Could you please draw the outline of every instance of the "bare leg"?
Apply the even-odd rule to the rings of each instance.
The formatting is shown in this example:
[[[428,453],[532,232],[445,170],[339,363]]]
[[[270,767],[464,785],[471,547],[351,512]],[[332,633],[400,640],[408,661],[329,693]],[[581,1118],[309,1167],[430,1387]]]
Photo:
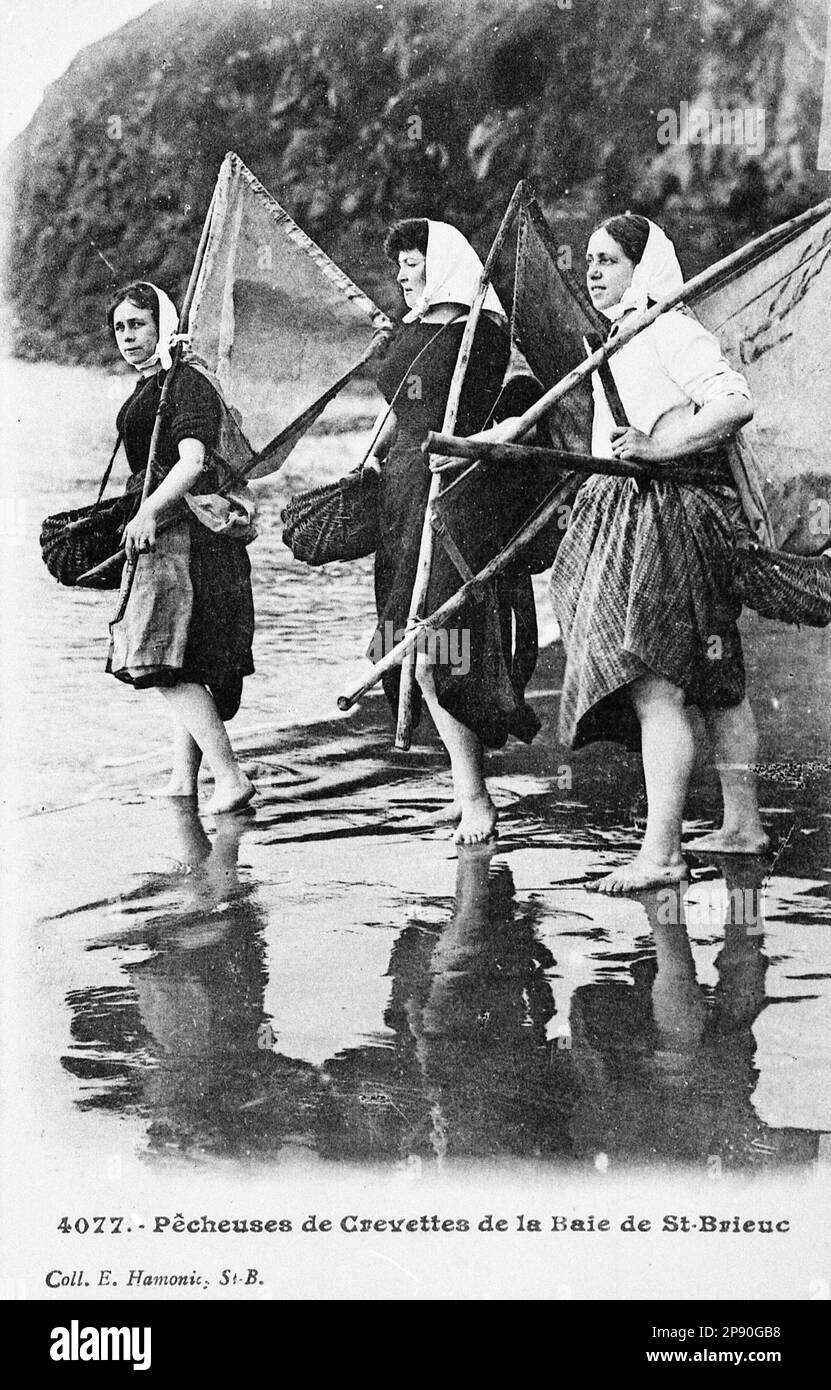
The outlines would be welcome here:
[[[680,882],[687,876],[687,867],[681,853],[682,816],[695,755],[693,725],[682,690],[658,675],[647,675],[633,682],[629,689],[641,725],[642,757],[648,804],[647,825],[642,845],[634,860],[592,885],[594,891],[615,895],[642,891],[647,888]]]
[[[707,712],[706,720],[723,794],[723,823],[720,829],[691,841],[687,848],[710,853],[760,854],[769,846],[769,840],[759,818],[756,778],[752,768],[758,754],[758,738],[755,719],[746,698],[738,707]]]
[[[197,795],[199,770],[202,762],[202,751],[189,732],[178,713],[175,705],[167,702],[173,723],[174,739],[173,763],[169,783],[160,791],[159,796],[191,798]]]
[[[441,1036],[458,1027],[459,1014],[465,1007],[466,982],[481,960],[488,933],[488,909],[491,899],[489,879],[490,862],[497,848],[492,841],[489,845],[470,848],[461,846],[458,852],[455,908],[452,921],[443,930],[430,961],[430,991],[421,1016],[423,1034]]]
[[[417,659],[416,675],[436,727],[450,757],[455,799],[444,815],[445,820],[459,820],[453,839],[460,844],[482,843],[495,836],[497,812],[487,790],[483,770],[483,748],[478,736],[448,713],[439,703],[431,667],[422,655]]]
[[[175,840],[178,841],[178,851],[184,863],[191,868],[204,862],[211,854],[211,842],[199,818],[194,798],[174,797],[168,809]]]
[[[665,1062],[673,1059],[672,1071],[679,1079],[697,1064],[699,1047],[707,1015],[705,999],[696,978],[695,966],[685,920],[683,894],[679,889],[677,921],[662,921],[654,899],[645,903],[655,946],[657,971],[652,988],[652,1006],[660,1047],[665,1055]]]
[[[208,762],[214,777],[215,793],[205,809],[212,813],[228,812],[239,809],[250,801],[255,792],[254,786],[240,768],[233,753],[224,724],[219,717],[213,699],[205,687],[192,683],[180,683],[163,691],[174,712]]]

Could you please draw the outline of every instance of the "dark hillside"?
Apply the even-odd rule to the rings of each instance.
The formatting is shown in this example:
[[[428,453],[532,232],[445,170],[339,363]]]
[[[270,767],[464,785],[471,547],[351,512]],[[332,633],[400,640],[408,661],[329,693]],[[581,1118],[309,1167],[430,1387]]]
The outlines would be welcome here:
[[[107,349],[101,326],[103,304],[116,284],[137,273],[182,293],[218,166],[232,147],[310,233],[389,309],[397,303],[379,252],[384,225],[395,216],[419,214],[454,220],[485,250],[518,177],[530,177],[559,234],[579,255],[590,218],[616,208],[635,207],[664,219],[691,271],[754,232],[827,195],[828,176],[815,173],[826,20],[821,0],[674,3],[650,0],[626,7],[617,0],[455,0],[399,0],[382,5],[366,0],[166,0],[80,55],[51,88],[29,127],[6,154],[4,181],[10,188],[6,294],[16,315],[15,350],[23,356],[99,361]],[[765,147],[659,144],[658,113],[684,101],[765,111]]]

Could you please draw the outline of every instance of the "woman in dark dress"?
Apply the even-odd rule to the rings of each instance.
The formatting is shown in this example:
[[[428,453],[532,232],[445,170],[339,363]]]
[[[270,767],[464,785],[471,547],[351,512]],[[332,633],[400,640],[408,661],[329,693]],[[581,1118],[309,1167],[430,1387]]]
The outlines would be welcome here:
[[[385,252],[395,265],[408,312],[384,359],[379,376],[379,388],[393,405],[367,466],[379,468],[379,539],[374,567],[378,626],[369,652],[376,658],[390,650],[406,629],[415,578],[431,475],[421,447],[428,429],[441,429],[466,318],[481,274],[481,261],[461,233],[449,224],[414,218],[394,225],[386,239]],[[524,690],[535,664],[537,649],[535,609],[529,574],[504,575],[483,590],[480,602],[470,602],[417,658],[414,718],[418,719],[422,695],[450,757],[454,784],[454,803],[436,819],[457,823],[457,843],[483,842],[495,832],[496,810],[488,794],[483,773],[483,747],[501,747],[511,732],[529,743],[540,725],[524,700]],[[499,396],[510,348],[504,312],[492,288],[484,304],[459,405],[456,434],[466,435],[484,427]],[[505,528],[504,493],[492,477],[470,492],[464,517],[454,523],[454,539],[474,573],[500,549]],[[424,614],[432,612],[461,587],[463,578],[437,539]],[[397,709],[400,669],[387,674],[383,685],[394,713]]]
[[[173,768],[163,795],[195,798],[199,769],[204,755],[214,776],[214,793],[206,808],[211,813],[235,811],[249,802],[255,789],[235,759],[224,724],[239,709],[243,678],[252,673],[253,607],[248,556],[243,543],[209,530],[184,504],[185,495],[215,492],[219,484],[218,466],[213,457],[226,406],[205,374],[185,361],[176,370],[161,426],[156,464],[158,482],[123,532],[128,562],[135,561],[135,573],[127,563],[117,616],[111,626],[112,639],[107,668],[116,678],[139,688],[158,687],[167,701],[174,725]],[[168,296],[149,283],[138,282],[119,293],[108,314],[109,323],[122,356],[141,374],[137,386],[116,419],[136,487],[141,487],[165,376],[171,365],[169,342],[179,318]],[[176,519],[162,528],[158,524],[170,513]]]

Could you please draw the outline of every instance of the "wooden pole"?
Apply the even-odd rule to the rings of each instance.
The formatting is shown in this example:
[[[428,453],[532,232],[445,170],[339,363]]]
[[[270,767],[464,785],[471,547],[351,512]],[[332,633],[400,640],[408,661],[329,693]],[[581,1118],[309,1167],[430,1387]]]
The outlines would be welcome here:
[[[423,632],[439,629],[445,621],[459,612],[476,590],[507,568],[529,542],[547,525],[558,509],[570,502],[573,494],[571,482],[567,480],[553,489],[536,516],[524,526],[518,536],[456,593],[429,616],[421,620],[382,658],[374,665],[370,674],[359,684],[337,699],[338,708],[346,712],[371,689],[388,671],[401,664],[408,653],[414,649]]]
[[[430,431],[422,448],[433,455],[449,454],[463,467],[462,461],[491,462],[507,466],[528,463],[550,465],[585,476],[600,474],[619,477],[630,477],[643,482],[659,481],[711,483],[718,480],[717,470],[694,464],[686,465],[683,457],[666,464],[660,464],[604,458],[541,447],[512,444],[490,443],[445,435]]]
[[[157,458],[160,430],[171,384],[182,357],[182,344],[177,342],[171,355],[171,365],[163,385],[151,440],[141,500],[142,505],[156,485],[153,473]],[[207,246],[212,218],[218,192],[215,186],[201,233],[196,255],[191,271],[187,288],[180,312],[178,330],[180,334],[187,331],[191,307]]]
[[[683,302],[692,302],[729,272],[738,271],[780,242],[789,240],[800,231],[831,212],[831,198],[753,240],[689,280],[679,290],[655,303],[652,308],[642,314],[635,314],[625,321],[614,338],[601,346],[553,386],[517,420],[505,437],[505,443],[518,440],[531,430],[564,396],[665,312]]]
[[[154,474],[157,459],[160,433],[171,385],[182,356],[182,345],[177,342],[171,354],[171,366],[165,378],[160,397],[150,443],[144,481],[139,506],[143,505],[156,485]],[[190,312],[200,271],[204,260],[217,193],[215,186],[201,233],[185,296],[180,311],[178,328],[180,334],[188,329]],[[123,562],[126,552],[122,547],[117,553],[75,580],[76,586],[105,572],[112,567]],[[113,622],[119,621],[123,615],[131,590],[138,558],[128,562],[127,584],[124,589],[124,596]],[[172,522],[172,517],[165,523],[168,527]]]
[[[516,186],[484,265],[465,326],[448,394],[443,427],[444,434],[452,434],[456,424],[458,409],[473,346],[474,337],[494,266],[517,214],[525,185],[521,182]],[[440,474],[434,473],[431,480],[408,618],[408,628],[418,622],[426,599],[431,574],[434,538],[431,516],[432,504],[439,495],[442,484]],[[416,651],[414,646],[408,648],[400,679],[395,747],[406,750],[410,747],[412,726],[412,709]]]
[[[371,360],[388,337],[386,333],[376,333],[371,343],[347,373],[256,453],[249,463],[239,471],[241,477],[258,479],[267,476],[282,466],[283,459],[279,455],[282,446],[295,434],[298,440],[315,421],[329,402],[336,397],[362,367]],[[378,427],[366,451],[364,463],[375,445],[388,415],[389,409]],[[274,456],[278,461],[272,464]]]
[[[104,574],[117,565],[122,565],[126,555],[126,551],[123,547],[114,554],[88,571],[85,572],[75,580],[75,586],[85,587],[87,582]],[[179,519],[176,515],[169,514],[157,520],[156,535],[161,534]],[[179,503],[173,503],[174,507],[178,508]]]
[[[519,419],[510,434],[513,440],[521,438],[570,390],[659,316],[677,304],[700,295],[727,272],[737,270],[777,243],[787,240],[831,211],[831,198],[757,238],[692,279],[676,294],[666,297],[645,314],[637,316],[631,325],[623,328],[614,340],[594,353],[547,392]],[[422,631],[435,629],[463,607],[474,588],[501,573],[544,528],[560,506],[568,503],[571,484],[567,482],[554,489],[535,517],[519,531],[512,542],[437,610],[419,623],[378,662],[365,680],[337,700],[338,708],[348,710],[415,647]],[[481,450],[483,446],[455,437],[453,447]],[[444,436],[441,447],[446,451],[451,440]]]

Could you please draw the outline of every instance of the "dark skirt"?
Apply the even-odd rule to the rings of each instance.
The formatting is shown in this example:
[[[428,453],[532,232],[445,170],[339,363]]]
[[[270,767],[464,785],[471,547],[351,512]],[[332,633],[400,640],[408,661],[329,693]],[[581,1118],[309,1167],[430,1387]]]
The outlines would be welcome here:
[[[243,679],[254,672],[252,653],[254,618],[249,559],[245,545],[213,533],[192,516],[160,537],[160,549],[167,549],[171,562],[166,568],[155,555],[140,558],[139,566],[148,566],[145,583],[136,582],[127,602],[132,633],[119,647],[119,667],[114,669],[114,642],[106,668],[117,678],[138,688],[170,687],[180,682],[200,684],[209,688],[221,719],[227,721],[237,713],[241,700]],[[163,595],[164,571],[175,578],[177,569],[183,582],[181,595]],[[168,642],[179,624],[183,630],[180,639]]]
[[[730,563],[735,537],[743,522],[736,492],[728,486],[693,486],[654,482],[641,493],[635,481],[595,475],[582,485],[550,576],[550,593],[567,654],[559,724],[560,740],[573,748],[601,738],[639,747],[639,725],[626,688],[634,680],[649,673],[660,675],[684,691],[688,702],[708,711],[741,704],[745,691],[744,665],[737,621],[742,606],[731,590]]]
[[[536,613],[530,575],[525,568],[501,575],[487,585],[429,641],[438,701],[450,714],[477,734],[486,747],[503,747],[510,733],[529,743],[539,729],[539,721],[523,697],[537,660]],[[375,563],[375,591],[378,625],[368,654],[376,661],[404,635],[411,599],[431,478],[426,456],[421,453],[421,437],[399,432],[382,470],[379,491],[379,538]],[[499,488],[483,478],[482,484],[471,488],[463,514],[453,520],[453,537],[474,573],[492,558],[504,542]],[[424,615],[434,611],[459,590],[464,581],[437,536]],[[383,685],[393,713],[397,713],[400,667],[386,674]],[[420,689],[414,688],[413,719],[417,724],[421,709]]]

